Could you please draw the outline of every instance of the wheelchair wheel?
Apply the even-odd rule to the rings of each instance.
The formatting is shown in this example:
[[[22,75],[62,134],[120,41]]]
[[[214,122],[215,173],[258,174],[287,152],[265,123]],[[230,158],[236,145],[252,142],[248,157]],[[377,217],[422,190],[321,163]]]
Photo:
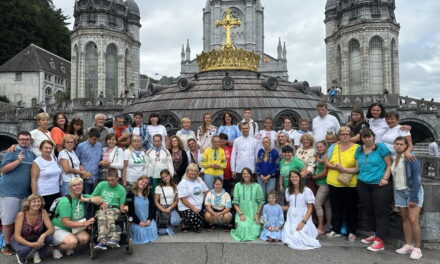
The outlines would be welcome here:
[[[131,255],[133,253],[134,245],[133,240],[130,236],[130,238],[128,238],[128,242],[126,248],[126,253]]]
[[[89,255],[90,259],[93,259],[91,260],[95,259],[96,255],[96,252],[94,248],[95,244],[92,240],[89,244]]]

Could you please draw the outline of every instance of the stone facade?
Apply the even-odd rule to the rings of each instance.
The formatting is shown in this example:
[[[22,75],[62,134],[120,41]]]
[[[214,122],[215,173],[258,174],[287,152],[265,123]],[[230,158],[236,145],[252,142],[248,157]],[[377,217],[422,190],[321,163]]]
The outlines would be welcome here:
[[[140,83],[140,44],[139,40],[140,22],[140,11],[134,0],[80,0],[75,2],[75,8],[74,12],[75,22],[73,31],[71,35],[72,73],[72,98],[103,97],[118,97],[125,94],[130,96],[138,94]]]
[[[224,19],[224,11],[229,8],[231,11],[231,17],[238,19],[242,22],[241,26],[233,29],[231,35],[232,41],[235,46],[246,50],[253,50],[261,54],[261,60],[259,70],[260,74],[279,78],[288,81],[287,60],[287,52],[285,44],[283,46],[280,39],[278,45],[276,58],[265,53],[264,48],[264,8],[261,4],[260,0],[207,0],[206,6],[203,10],[203,50],[208,51],[215,49],[220,49],[225,40],[225,28],[216,26],[216,21]],[[181,77],[191,77],[198,72],[197,60],[191,58],[191,51],[188,39],[186,47],[182,46],[181,63]]]
[[[327,0],[325,12],[326,38],[326,54],[327,68],[326,77],[327,89],[334,87],[340,87],[344,95],[363,94],[377,94],[387,92],[391,94],[399,94],[400,90],[399,79],[399,59],[398,38],[400,27],[394,15],[395,5],[395,0]]]

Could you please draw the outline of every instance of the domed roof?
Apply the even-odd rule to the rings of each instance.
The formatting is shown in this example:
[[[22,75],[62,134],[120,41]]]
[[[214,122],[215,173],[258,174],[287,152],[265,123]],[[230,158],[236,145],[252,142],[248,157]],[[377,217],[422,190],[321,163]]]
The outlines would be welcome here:
[[[221,125],[221,116],[226,111],[231,111],[234,117],[234,122],[238,122],[244,109],[251,108],[253,112],[253,119],[261,125],[266,117],[272,117],[274,121],[274,129],[281,129],[283,117],[292,117],[295,126],[302,117],[310,120],[316,116],[316,106],[322,99],[311,90],[318,92],[319,88],[310,88],[307,82],[294,83],[282,81],[273,77],[265,77],[255,72],[237,71],[219,71],[203,73],[190,79],[181,78],[177,84],[167,85],[159,85],[151,84],[148,88],[149,92],[146,96],[136,101],[125,109],[124,113],[128,114],[136,112],[142,112],[148,115],[154,112],[158,113],[162,123],[171,135],[180,129],[180,119],[188,116],[192,121],[192,130],[200,126],[205,111],[211,113],[214,125]],[[330,113],[340,116],[339,110],[329,104]]]
[[[134,15],[140,16],[140,13],[139,8],[136,2],[134,1],[136,0],[126,0],[125,3],[126,7],[127,5],[128,11],[128,12]]]

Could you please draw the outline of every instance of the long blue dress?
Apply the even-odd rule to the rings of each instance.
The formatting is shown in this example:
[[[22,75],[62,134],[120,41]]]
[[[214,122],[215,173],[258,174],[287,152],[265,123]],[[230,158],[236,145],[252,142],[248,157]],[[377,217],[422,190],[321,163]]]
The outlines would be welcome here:
[[[134,244],[143,244],[151,242],[158,238],[158,234],[156,222],[152,219],[150,226],[142,227],[132,222],[131,228],[132,236]],[[139,196],[134,196],[134,203],[135,213],[139,220],[143,222],[147,222],[149,211],[149,202],[148,198],[146,198]]]
[[[282,238],[282,227],[284,223],[284,214],[281,206],[278,204],[270,205],[272,204],[266,204],[263,208],[262,221],[264,225],[263,229],[260,235],[260,239],[267,241],[269,238],[274,239],[281,240]],[[281,228],[277,231],[271,231],[267,229],[270,227],[274,227],[273,228],[277,227]]]

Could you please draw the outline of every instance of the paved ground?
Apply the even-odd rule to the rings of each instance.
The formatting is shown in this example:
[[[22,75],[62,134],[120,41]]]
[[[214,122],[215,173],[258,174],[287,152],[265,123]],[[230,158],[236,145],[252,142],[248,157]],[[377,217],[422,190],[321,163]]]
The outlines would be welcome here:
[[[260,264],[271,263],[354,263],[370,263],[374,264],[387,263],[393,264],[416,263],[425,263],[440,264],[440,250],[423,250],[424,257],[417,262],[409,260],[408,255],[403,256],[394,253],[395,247],[389,245],[384,252],[376,253],[367,251],[365,245],[359,242],[350,242],[342,238],[327,239],[321,237],[322,248],[309,251],[301,251],[293,250],[280,243],[269,243],[259,240],[243,243],[237,243],[226,233],[218,231],[211,233],[204,232],[200,234],[190,233],[185,234],[179,233],[172,237],[161,237],[158,241],[145,245],[135,246],[135,251],[133,255],[124,254],[124,249],[109,250],[104,252],[99,252],[95,260],[90,260],[86,249],[81,249],[73,256],[65,257],[60,261],[49,259],[43,263],[70,263],[74,264],[97,263],[120,263],[133,264],[150,263],[159,264],[164,263],[168,264],[179,263],[192,264],[217,263],[221,264],[230,263],[256,263]],[[1,264],[17,263],[15,257],[8,257],[1,254],[0,259]]]

